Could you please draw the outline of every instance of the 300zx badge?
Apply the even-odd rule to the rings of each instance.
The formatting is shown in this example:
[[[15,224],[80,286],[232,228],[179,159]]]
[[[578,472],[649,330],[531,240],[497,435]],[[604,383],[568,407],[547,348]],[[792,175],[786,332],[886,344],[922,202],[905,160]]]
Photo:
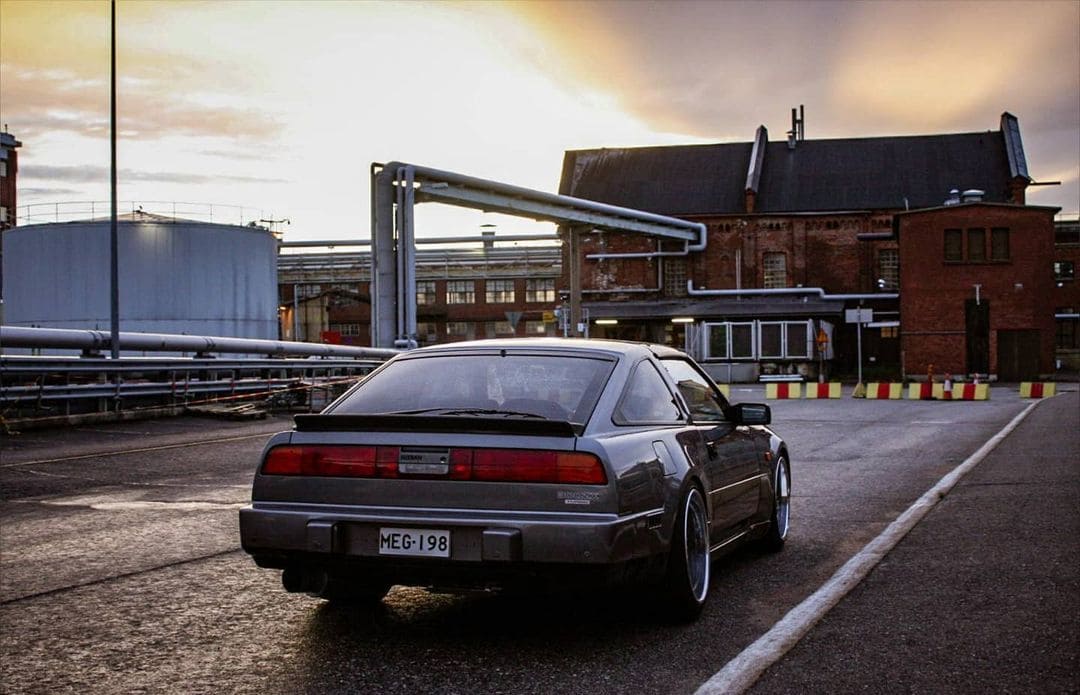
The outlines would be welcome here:
[[[589,505],[598,500],[600,496],[600,492],[584,490],[561,490],[557,492],[558,499],[569,505]]]

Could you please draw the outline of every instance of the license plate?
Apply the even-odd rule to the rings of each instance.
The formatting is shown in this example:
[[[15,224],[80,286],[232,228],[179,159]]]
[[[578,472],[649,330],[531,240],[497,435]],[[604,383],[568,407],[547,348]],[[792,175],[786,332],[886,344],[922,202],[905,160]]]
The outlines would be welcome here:
[[[450,557],[450,530],[440,530],[405,528],[391,528],[385,527],[379,529],[379,554],[420,557]]]

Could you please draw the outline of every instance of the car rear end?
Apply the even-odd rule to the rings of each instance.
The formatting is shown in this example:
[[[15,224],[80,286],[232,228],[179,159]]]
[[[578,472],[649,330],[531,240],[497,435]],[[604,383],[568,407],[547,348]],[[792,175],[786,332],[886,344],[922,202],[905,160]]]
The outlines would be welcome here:
[[[552,587],[568,582],[616,582],[642,554],[641,536],[648,533],[643,520],[620,512],[612,466],[584,437],[585,424],[614,364],[613,357],[566,364],[553,355],[508,354],[504,352],[467,354],[427,363],[414,362],[395,376],[404,395],[396,391],[392,364],[371,399],[345,397],[321,415],[298,416],[295,431],[276,435],[267,446],[253,484],[252,505],[240,512],[242,544],[260,566],[285,570],[285,588],[308,592],[330,576],[360,577],[365,581],[454,589],[494,589],[518,585]],[[438,400],[416,380],[418,373],[441,382],[438,394],[452,389],[458,376],[470,380],[471,395],[434,407],[411,407]],[[559,404],[566,418],[543,417],[502,407],[541,398],[540,388],[547,391],[546,400]],[[573,390],[572,397],[556,393],[561,386]],[[458,368],[463,373],[450,376],[440,373]]]

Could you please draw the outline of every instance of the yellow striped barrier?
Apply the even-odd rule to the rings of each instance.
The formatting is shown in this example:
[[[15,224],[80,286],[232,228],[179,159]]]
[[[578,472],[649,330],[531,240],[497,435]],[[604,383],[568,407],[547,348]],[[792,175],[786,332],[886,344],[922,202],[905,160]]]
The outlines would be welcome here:
[[[902,398],[903,388],[903,384],[899,383],[877,382],[872,382],[866,385],[866,393],[865,397],[868,399],[898,399]]]
[[[766,384],[766,399],[797,399],[802,397],[802,382],[781,382],[779,383],[770,383]]]
[[[1056,383],[1052,382],[1022,382],[1020,385],[1020,398],[1041,398],[1054,396],[1056,391]]]
[[[805,399],[836,399],[841,398],[841,384],[838,382],[829,382],[827,383],[808,383],[806,386]]]
[[[963,400],[967,401],[974,400],[989,400],[989,384],[962,383],[953,385],[951,396],[951,400]]]

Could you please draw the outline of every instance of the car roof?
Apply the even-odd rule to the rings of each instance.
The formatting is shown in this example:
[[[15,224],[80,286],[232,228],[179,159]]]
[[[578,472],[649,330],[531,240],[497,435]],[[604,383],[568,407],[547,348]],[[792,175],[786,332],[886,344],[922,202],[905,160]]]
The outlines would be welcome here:
[[[405,355],[469,352],[495,350],[532,351],[539,350],[557,352],[600,352],[618,356],[632,356],[649,352],[659,356],[672,356],[685,354],[675,349],[667,346],[638,342],[611,340],[571,338],[507,338],[456,342],[431,346],[410,351]]]

